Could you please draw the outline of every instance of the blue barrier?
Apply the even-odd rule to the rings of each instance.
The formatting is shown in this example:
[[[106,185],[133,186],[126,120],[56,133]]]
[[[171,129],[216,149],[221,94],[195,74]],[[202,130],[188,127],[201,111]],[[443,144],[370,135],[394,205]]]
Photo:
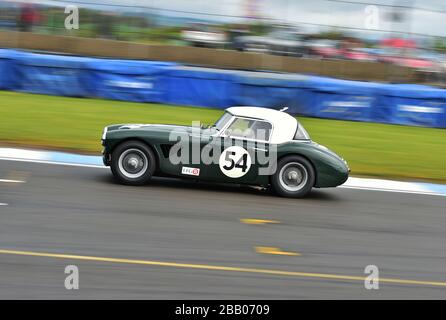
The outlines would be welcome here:
[[[336,79],[323,77],[273,73],[224,70],[183,66],[167,62],[116,60],[28,53],[21,51],[0,49],[0,89],[65,96],[93,97],[140,102],[154,102],[218,108],[222,109],[236,105],[245,105],[274,108],[289,107],[289,113],[315,117],[446,128],[446,90],[420,85],[396,84],[384,84]]]
[[[92,60],[92,58],[53,55],[45,54],[37,54],[25,53],[14,57],[15,62],[16,76],[19,84],[16,90],[25,92],[42,94],[83,97],[88,96],[88,92],[85,86],[84,78],[86,67],[86,62]]]
[[[265,107],[277,109],[284,107],[288,107],[287,113],[296,114],[302,114],[311,107],[311,96],[308,87],[309,76],[277,74],[258,72],[245,72],[238,75],[236,79],[238,87],[238,93],[235,97],[236,103],[238,105]]]
[[[110,60],[102,59],[97,59],[86,62],[86,67],[88,70],[86,73],[86,80],[85,84],[91,96],[108,99],[138,102],[165,102],[167,99],[167,84],[163,77],[168,73],[168,68],[176,65],[175,63],[147,61]]]
[[[389,85],[379,92],[376,107],[374,121],[393,124],[446,128],[446,90],[439,89],[423,85],[405,84],[396,84],[394,85]]]
[[[188,67],[178,67],[170,70],[166,78],[168,89],[166,103],[175,104],[197,106],[218,108],[223,109],[235,105],[237,91],[237,87],[234,80],[237,73],[233,71]]]
[[[308,83],[309,90],[311,91],[311,101],[302,112],[303,115],[324,118],[361,121],[373,121],[373,110],[375,105],[377,92],[381,89],[383,85],[375,83],[364,82],[344,80],[321,77],[311,77]]]
[[[7,50],[1,50],[0,48],[0,89],[12,89],[11,84],[10,76],[11,74],[10,67],[11,65],[8,52]]]
[[[15,60],[14,58],[23,53],[19,51],[12,50],[6,49],[0,49],[0,90],[15,90],[18,84],[15,69]]]

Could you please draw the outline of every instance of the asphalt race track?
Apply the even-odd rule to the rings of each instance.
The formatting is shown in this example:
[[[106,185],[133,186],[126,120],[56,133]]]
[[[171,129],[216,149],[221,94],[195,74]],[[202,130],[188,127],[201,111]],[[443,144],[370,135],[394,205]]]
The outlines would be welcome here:
[[[278,198],[265,192],[246,187],[220,186],[159,178],[145,187],[130,187],[115,184],[109,170],[101,168],[56,165],[0,160],[0,299],[304,299],[316,298],[331,299],[409,299],[446,298],[446,197],[438,196],[337,188],[314,191],[309,198],[299,200]],[[367,290],[364,286],[364,268],[368,265],[377,265],[381,281],[378,290]],[[67,290],[64,285],[66,265],[75,265],[79,268],[80,290]],[[243,219],[274,220],[269,223]],[[272,247],[278,249],[259,249],[259,247]]]

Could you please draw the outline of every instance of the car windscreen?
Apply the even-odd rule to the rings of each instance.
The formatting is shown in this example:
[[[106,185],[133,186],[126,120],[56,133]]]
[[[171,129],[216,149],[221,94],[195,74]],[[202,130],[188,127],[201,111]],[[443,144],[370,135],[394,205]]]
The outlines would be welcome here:
[[[232,117],[231,113],[225,112],[214,125],[215,128],[219,131],[221,131],[227,123]]]

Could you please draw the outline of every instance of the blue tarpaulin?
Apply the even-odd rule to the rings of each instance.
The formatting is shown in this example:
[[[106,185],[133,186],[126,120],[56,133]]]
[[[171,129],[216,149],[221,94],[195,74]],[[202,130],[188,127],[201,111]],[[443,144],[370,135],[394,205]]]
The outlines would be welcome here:
[[[85,71],[86,62],[91,60],[91,58],[42,54],[33,54],[29,53],[27,54],[19,55],[15,57],[15,62],[16,76],[19,80],[19,85],[17,89],[21,91],[33,93],[54,95],[67,96],[75,96],[82,97],[87,96],[85,85],[83,78]]]
[[[237,79],[238,94],[235,96],[237,105],[264,107],[278,109],[288,107],[288,112],[292,114],[301,114],[310,107],[311,99],[307,85],[309,77],[305,76],[297,75],[278,74],[258,72],[246,72],[238,74]]]
[[[7,49],[0,49],[0,90],[12,90],[16,89],[17,85],[19,84],[19,80],[16,76],[15,63],[15,59],[18,55],[25,54],[19,51]]]
[[[232,71],[189,67],[178,67],[170,70],[166,78],[168,87],[167,103],[174,104],[220,108],[223,109],[234,105],[236,100],[237,88],[234,80],[236,72]]]
[[[86,84],[89,89],[90,95],[102,98],[138,102],[165,102],[167,93],[167,83],[165,80],[165,76],[168,69],[177,64],[167,62],[116,60],[96,59],[88,62],[86,66],[88,70]]]
[[[446,128],[446,90],[427,86],[410,84],[385,84],[335,79],[325,77],[263,72],[254,72],[181,66],[175,63],[166,62],[102,59],[33,53],[7,49],[0,49],[0,89],[65,96],[93,97],[140,102],[154,102],[219,108],[223,109],[235,105],[242,105],[275,108],[289,107],[289,113],[317,117],[361,121]]]
[[[311,101],[302,112],[303,115],[325,118],[362,121],[371,121],[373,118],[373,110],[375,105],[377,92],[381,89],[382,85],[377,83],[344,80],[313,76],[308,83],[311,97]]]
[[[408,84],[395,84],[386,86],[378,95],[376,109],[374,113],[374,121],[379,122],[395,124],[433,127],[446,128],[446,90],[431,87],[422,85]]]
[[[11,75],[11,60],[9,57],[9,51],[0,49],[0,89],[12,89],[11,84],[12,86]]]

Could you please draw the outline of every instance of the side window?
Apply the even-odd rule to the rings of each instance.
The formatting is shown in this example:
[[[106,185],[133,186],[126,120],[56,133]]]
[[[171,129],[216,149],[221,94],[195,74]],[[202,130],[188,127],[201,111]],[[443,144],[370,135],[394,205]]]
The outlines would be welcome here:
[[[271,133],[272,127],[270,123],[265,121],[253,120],[255,119],[236,118],[232,124],[227,128],[224,134],[227,136],[244,138],[249,139],[265,141],[269,141]]]
[[[255,120],[251,120],[242,118],[236,118],[229,127],[225,130],[225,135],[233,137],[249,138],[253,139],[254,137],[251,132],[250,128],[253,124]]]
[[[309,135],[302,125],[298,122],[298,127],[296,131],[295,135],[293,139],[296,140],[310,140],[310,136]]]
[[[253,125],[252,129],[255,133],[255,138],[256,140],[265,141],[269,141],[272,129],[272,125],[268,122],[264,121],[255,121],[254,125]]]

